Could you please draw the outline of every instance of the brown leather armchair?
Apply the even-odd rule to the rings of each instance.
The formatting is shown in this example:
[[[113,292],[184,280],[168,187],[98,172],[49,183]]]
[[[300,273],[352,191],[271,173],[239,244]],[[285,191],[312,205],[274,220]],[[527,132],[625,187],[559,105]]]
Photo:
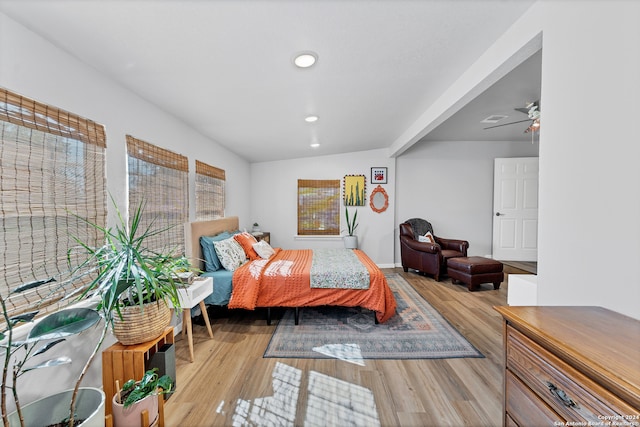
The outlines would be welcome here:
[[[468,241],[453,239],[447,239],[434,236],[435,243],[420,242],[417,236],[423,236],[429,231],[433,234],[433,229],[430,223],[424,219],[414,218],[400,224],[400,243],[402,267],[406,273],[410,267],[420,272],[433,275],[435,280],[439,281],[442,275],[446,274],[446,267],[447,259],[457,257],[466,257],[469,245]]]

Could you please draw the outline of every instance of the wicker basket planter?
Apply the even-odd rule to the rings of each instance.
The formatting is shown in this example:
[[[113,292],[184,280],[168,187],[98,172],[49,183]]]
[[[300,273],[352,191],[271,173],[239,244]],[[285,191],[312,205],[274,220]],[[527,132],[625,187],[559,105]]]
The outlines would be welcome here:
[[[171,311],[168,305],[163,301],[144,304],[141,308],[139,305],[133,306],[129,306],[121,308],[122,319],[115,313],[113,323],[113,332],[116,338],[124,345],[131,345],[138,344],[152,340],[160,336],[171,322]]]

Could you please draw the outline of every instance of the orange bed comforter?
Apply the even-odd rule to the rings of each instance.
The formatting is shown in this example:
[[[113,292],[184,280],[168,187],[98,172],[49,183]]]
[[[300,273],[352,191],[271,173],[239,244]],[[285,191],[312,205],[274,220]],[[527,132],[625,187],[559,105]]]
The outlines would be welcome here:
[[[393,316],[396,310],[396,301],[383,273],[362,250],[353,250],[369,272],[370,282],[369,289],[323,289],[310,287],[310,274],[313,250],[288,250],[277,248],[275,254],[268,260],[261,259],[248,262],[233,272],[233,290],[228,307],[253,310],[257,307],[282,307],[329,306],[362,307],[375,311],[378,322],[384,322]]]

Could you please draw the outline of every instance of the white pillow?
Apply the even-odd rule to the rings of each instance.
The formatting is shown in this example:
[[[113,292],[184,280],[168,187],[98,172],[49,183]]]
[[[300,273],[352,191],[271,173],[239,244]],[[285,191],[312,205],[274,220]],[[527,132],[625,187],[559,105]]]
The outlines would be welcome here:
[[[273,248],[266,241],[262,240],[252,245],[253,248],[260,257],[264,259],[268,259],[275,254],[275,252]]]
[[[431,244],[435,243],[435,240],[431,232],[427,232],[424,236],[418,236],[418,241],[420,242],[433,243]]]
[[[214,241],[213,243],[215,251],[224,269],[229,271],[233,271],[244,263],[246,259],[246,255],[241,245],[240,245],[233,237],[219,241]]]

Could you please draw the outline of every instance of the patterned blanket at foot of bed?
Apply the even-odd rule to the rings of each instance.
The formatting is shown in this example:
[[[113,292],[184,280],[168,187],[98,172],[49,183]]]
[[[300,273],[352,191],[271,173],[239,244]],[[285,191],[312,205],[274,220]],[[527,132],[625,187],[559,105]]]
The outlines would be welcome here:
[[[367,269],[352,250],[348,249],[314,249],[313,253],[311,270],[310,285],[313,288],[348,289],[368,289],[370,282],[369,274]]]

